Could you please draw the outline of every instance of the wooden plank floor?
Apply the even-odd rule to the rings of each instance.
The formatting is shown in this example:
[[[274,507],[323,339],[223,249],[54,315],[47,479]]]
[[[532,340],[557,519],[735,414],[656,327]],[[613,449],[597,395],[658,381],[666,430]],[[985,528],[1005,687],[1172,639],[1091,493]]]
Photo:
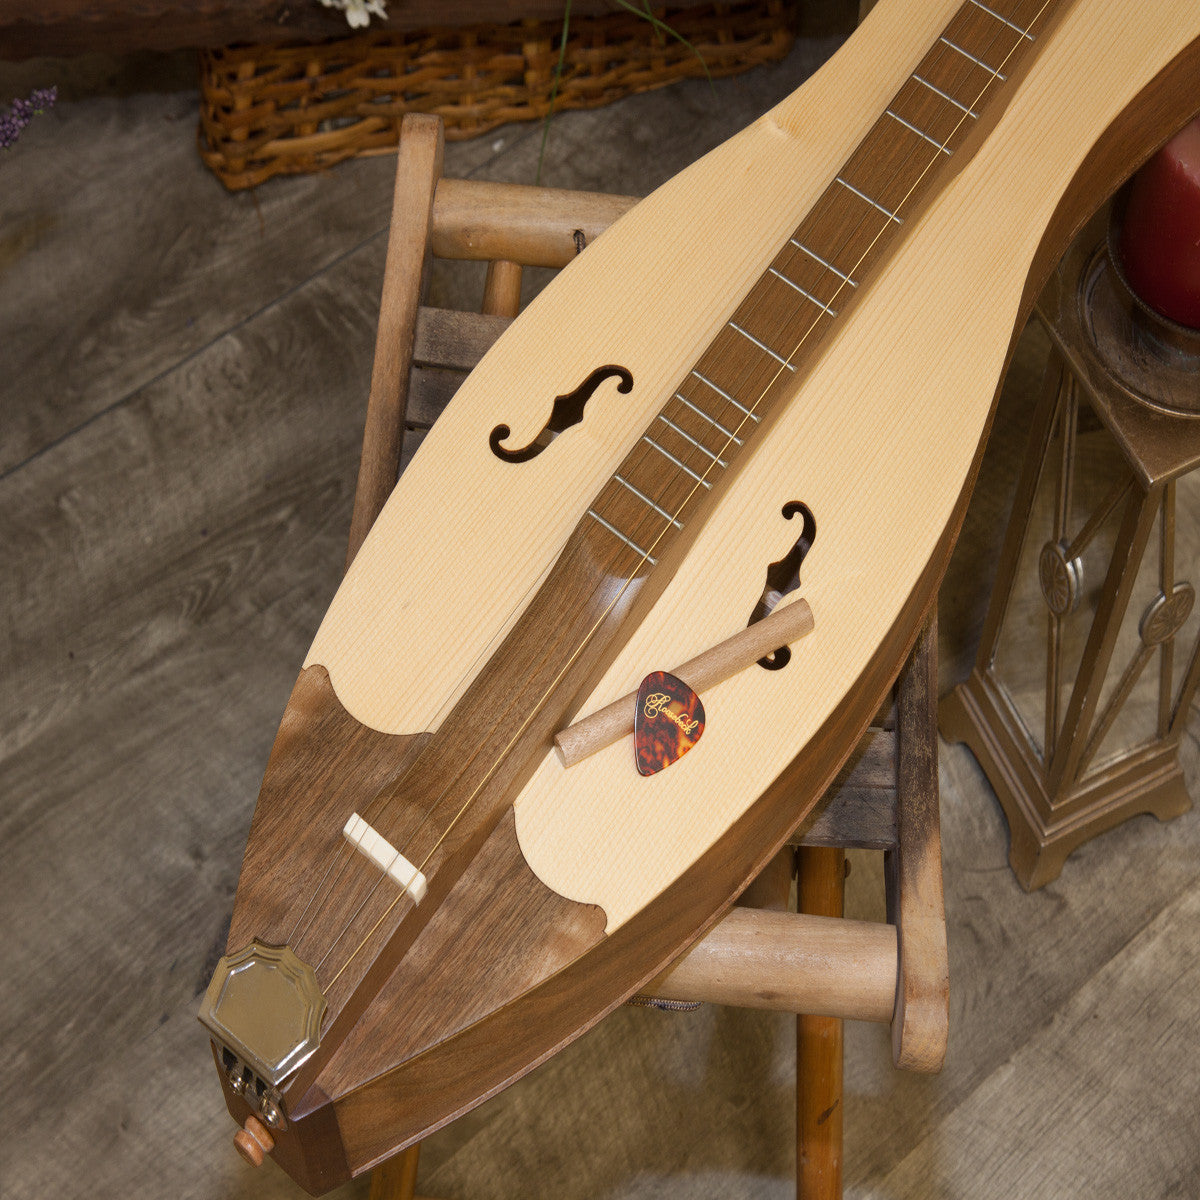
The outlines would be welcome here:
[[[7,1197],[286,1197],[300,1192],[274,1167],[255,1174],[237,1158],[194,1009],[222,942],[256,786],[292,679],[339,577],[370,366],[393,163],[380,158],[230,196],[197,161],[191,84],[160,68],[151,91],[127,91],[133,69],[80,86],[0,160],[0,1024],[1,1194]],[[1192,813],[1166,827],[1141,818],[1078,851],[1057,883],[1029,897],[1006,869],[1006,830],[985,780],[964,748],[942,746],[943,823],[952,963],[952,1036],[945,1072],[933,1079],[893,1072],[885,1029],[849,1027],[846,1099],[848,1197],[1176,1197],[1200,1195],[1200,954],[1200,818]],[[709,1008],[685,1016],[623,1009],[536,1074],[429,1141],[423,1160],[421,1191],[449,1197],[785,1197],[792,1194],[793,1021],[768,1014]],[[808,42],[782,66],[715,85],[689,84],[555,122],[544,180],[548,184],[643,193],[794,88],[833,43]],[[943,678],[960,677],[971,658],[1037,377],[1036,339],[1015,370],[965,533],[942,596]],[[524,126],[447,148],[447,173],[530,182],[541,134]],[[851,915],[881,917],[880,863],[857,855],[850,884]],[[439,272],[434,296],[466,302],[480,272]],[[0,70],[0,100],[43,79],[33,64]],[[1200,721],[1194,714],[1184,752],[1190,780],[1200,787]],[[1185,491],[1180,522],[1200,520],[1200,495]]]

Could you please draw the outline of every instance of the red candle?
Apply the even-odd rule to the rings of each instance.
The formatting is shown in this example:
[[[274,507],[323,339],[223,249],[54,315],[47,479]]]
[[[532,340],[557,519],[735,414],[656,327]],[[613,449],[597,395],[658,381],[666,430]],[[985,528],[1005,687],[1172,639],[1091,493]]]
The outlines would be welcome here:
[[[1131,287],[1145,303],[1173,321],[1200,330],[1200,118],[1196,119],[1176,136],[1136,174],[1131,186],[1120,239],[1120,251],[1124,273]]]

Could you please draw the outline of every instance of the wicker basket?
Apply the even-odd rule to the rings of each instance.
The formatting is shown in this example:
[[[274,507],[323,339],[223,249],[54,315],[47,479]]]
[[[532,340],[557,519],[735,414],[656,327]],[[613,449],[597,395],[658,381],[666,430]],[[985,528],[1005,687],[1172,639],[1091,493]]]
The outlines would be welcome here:
[[[543,117],[548,111],[562,28],[557,22],[529,22],[400,33],[380,31],[314,45],[240,47],[202,52],[201,157],[230,190],[254,186],[277,174],[315,172],[354,155],[388,152],[396,146],[400,119],[405,112],[430,112],[444,117],[447,138],[460,139],[484,133],[504,123]],[[629,11],[571,20],[565,63],[555,102],[555,110],[595,107],[635,92],[659,88],[683,77],[732,74],[784,56],[792,45],[796,0],[739,0],[654,13],[693,46],[694,51]]]

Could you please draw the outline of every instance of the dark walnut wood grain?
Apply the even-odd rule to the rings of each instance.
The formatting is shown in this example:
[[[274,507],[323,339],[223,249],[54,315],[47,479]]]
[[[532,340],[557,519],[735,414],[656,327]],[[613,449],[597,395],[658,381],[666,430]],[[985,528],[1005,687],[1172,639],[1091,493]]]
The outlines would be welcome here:
[[[346,1166],[328,1100],[441,1041],[474,1020],[507,1003],[589,949],[604,935],[604,915],[593,906],[576,904],[553,893],[531,873],[517,845],[512,812],[509,808],[441,906],[423,905],[430,921],[369,1008],[360,1017],[333,1067],[300,1103],[289,1107],[289,1127],[277,1133],[273,1158],[308,1189],[321,1192],[346,1175]],[[285,924],[296,921],[330,859],[336,864],[350,855],[327,837],[305,843],[306,857],[277,853],[331,806],[350,812],[364,804],[377,789],[403,773],[429,738],[380,734],[352,720],[339,703],[323,667],[313,665],[299,677],[275,743],[249,837],[228,947],[234,951],[256,936],[269,942],[286,940]],[[226,1086],[227,1107],[240,1122],[253,1112]],[[313,766],[313,744],[322,747],[321,766]],[[277,909],[276,924],[262,924]]]
[[[378,789],[399,775],[426,738],[380,734],[352,720],[337,700],[324,668],[317,666],[301,672],[287,706],[269,760],[248,837],[228,941],[231,952],[256,938],[286,945],[294,935],[306,901],[326,865],[343,844],[341,823],[317,820],[331,811],[349,813],[366,805]]]
[[[605,917],[602,909],[569,901],[548,889],[529,869],[517,843],[513,813],[509,809],[441,908],[347,1039],[340,1056],[321,1077],[321,1087],[331,1095],[343,1095],[379,1070],[410,1060],[492,1012],[500,1010],[599,943],[604,935]]]

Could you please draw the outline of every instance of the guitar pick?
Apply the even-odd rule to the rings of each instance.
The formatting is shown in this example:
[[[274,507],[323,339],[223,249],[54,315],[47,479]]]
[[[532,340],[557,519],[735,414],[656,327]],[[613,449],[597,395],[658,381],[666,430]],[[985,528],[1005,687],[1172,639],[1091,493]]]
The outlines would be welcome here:
[[[642,682],[638,690],[634,727],[635,763],[640,774],[650,776],[666,768],[683,756],[696,744],[704,730],[705,714],[701,699],[686,683],[668,672],[652,672]]]

